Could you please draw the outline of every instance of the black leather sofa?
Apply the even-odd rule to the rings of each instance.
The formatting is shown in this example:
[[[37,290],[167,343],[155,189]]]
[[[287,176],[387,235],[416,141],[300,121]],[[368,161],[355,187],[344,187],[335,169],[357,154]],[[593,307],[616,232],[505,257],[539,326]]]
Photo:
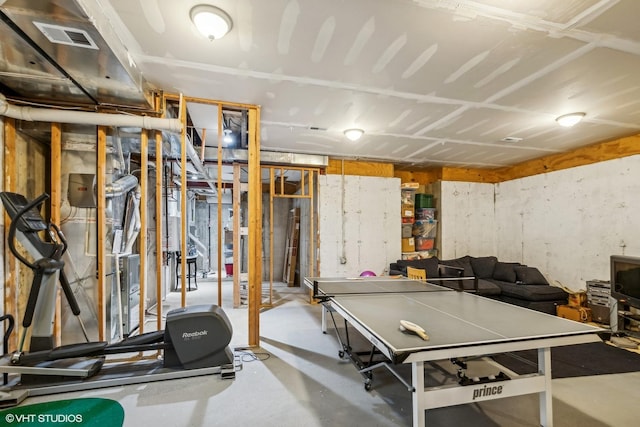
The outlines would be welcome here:
[[[501,262],[494,256],[478,257],[465,256],[460,258],[445,260],[441,260],[436,257],[414,260],[400,260],[390,264],[390,275],[406,275],[406,267],[410,266],[427,270],[427,280],[432,279],[433,283],[456,289],[475,292],[484,296],[527,308],[555,315],[557,305],[567,304],[568,293],[559,287],[551,286],[537,268],[526,266],[516,262]],[[471,277],[475,279],[455,280],[456,277]],[[447,278],[447,280],[437,280],[441,278]]]

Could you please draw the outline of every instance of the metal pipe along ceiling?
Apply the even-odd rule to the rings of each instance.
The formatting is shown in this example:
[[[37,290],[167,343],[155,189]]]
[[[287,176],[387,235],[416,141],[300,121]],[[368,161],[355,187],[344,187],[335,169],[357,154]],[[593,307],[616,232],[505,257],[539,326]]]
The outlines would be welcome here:
[[[182,129],[182,124],[179,119],[167,119],[142,116],[99,113],[26,107],[19,107],[8,103],[4,95],[0,93],[0,116],[5,116],[11,118],[27,121],[36,121],[79,124],[125,127],[139,127],[145,129],[149,129],[166,130],[179,133]]]

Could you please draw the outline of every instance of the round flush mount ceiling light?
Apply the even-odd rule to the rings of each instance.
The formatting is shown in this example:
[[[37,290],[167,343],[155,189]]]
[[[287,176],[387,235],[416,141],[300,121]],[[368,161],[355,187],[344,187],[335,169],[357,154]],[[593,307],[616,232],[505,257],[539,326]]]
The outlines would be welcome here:
[[[356,141],[361,138],[361,137],[364,133],[365,132],[361,129],[357,129],[353,128],[355,129],[348,129],[344,131],[344,135],[350,140],[352,141]]]
[[[223,137],[223,142],[227,144],[229,144],[233,142],[233,140],[232,131],[229,129],[224,129],[223,132],[224,136]]]
[[[192,21],[200,33],[211,40],[220,39],[230,31],[232,27],[232,21],[228,14],[219,8],[209,5],[197,5],[191,9],[190,16]]]
[[[564,127],[572,127],[583,119],[586,114],[582,112],[578,112],[576,113],[572,113],[563,115],[556,118],[558,124]]]

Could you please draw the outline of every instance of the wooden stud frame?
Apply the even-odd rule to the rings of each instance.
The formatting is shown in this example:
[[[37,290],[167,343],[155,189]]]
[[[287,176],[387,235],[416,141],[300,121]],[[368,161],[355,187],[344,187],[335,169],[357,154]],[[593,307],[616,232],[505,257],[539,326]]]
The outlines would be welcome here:
[[[163,317],[161,301],[162,297],[163,267],[165,258],[163,254],[163,234],[161,225],[163,214],[162,210],[163,202],[163,163],[162,136],[161,132],[155,130],[155,159],[156,163],[155,202],[156,233],[155,237],[156,247],[156,293],[157,305],[156,326],[157,330],[163,329],[162,318]]]
[[[60,123],[51,123],[51,129],[50,152],[51,181],[50,198],[50,217],[52,223],[60,225],[61,193],[61,178],[62,132]],[[57,347],[62,344],[61,336],[62,334],[61,321],[62,317],[61,302],[61,291],[58,286],[56,294],[56,302],[54,328],[54,335]]]
[[[106,275],[107,271],[106,266],[107,261],[106,252],[106,213],[105,209],[106,201],[106,185],[105,181],[106,173],[107,143],[107,136],[106,127],[102,126],[97,126],[97,172],[96,176],[97,186],[96,190],[97,208],[96,214],[97,228],[97,261],[98,279],[97,283],[98,287],[97,291],[98,303],[97,311],[98,323],[98,339],[101,341],[106,341]]]
[[[148,227],[147,222],[147,204],[148,182],[148,132],[144,129],[141,134],[141,151],[140,155],[141,159],[140,174],[140,190],[141,196],[139,210],[140,208],[140,232],[138,237],[139,241],[140,265],[139,275],[140,281],[139,322],[139,329],[140,333],[144,333],[146,306],[147,262],[147,231]]]
[[[181,145],[181,193],[181,243],[180,251],[183,262],[181,262],[181,306],[186,307],[186,298],[187,264],[186,259],[187,253],[187,240],[188,236],[187,231],[187,177],[186,172],[187,168],[186,131],[186,104],[183,96],[180,94],[179,105],[179,118],[183,124],[180,137]]]
[[[223,243],[222,210],[222,158],[223,118],[222,105],[218,104],[217,107],[217,188],[218,199],[217,208],[217,238],[218,236],[217,245],[218,249],[217,258],[218,271],[217,278],[218,278],[217,283],[218,305],[222,307],[222,255],[224,251]],[[203,143],[203,147],[201,160],[204,160],[204,140]],[[234,285],[235,283],[235,276],[234,278]]]
[[[233,207],[233,246],[235,252],[240,250],[241,235],[240,231],[241,223],[241,217],[240,212],[242,188],[241,177],[241,165],[238,163],[233,163],[233,175],[234,177],[232,199]],[[241,274],[240,261],[238,256],[234,256],[233,261],[233,267],[234,271],[233,278],[233,305],[235,309],[241,306],[241,297],[240,292]]]
[[[313,269],[309,273],[310,277],[315,275],[315,266],[314,261],[315,247],[315,210],[314,201],[315,187],[320,170],[316,168],[272,166],[266,165],[263,167],[268,169],[270,178],[269,187],[270,203],[269,207],[270,211],[269,250],[270,255],[269,292],[268,302],[262,304],[263,308],[272,306],[273,290],[273,242],[274,238],[273,219],[274,214],[273,209],[274,199],[278,198],[299,199],[309,199],[309,221],[310,225],[309,234],[309,266]],[[299,171],[301,175],[301,181],[299,185],[297,194],[288,194],[286,190],[283,178],[286,172],[292,170]]]
[[[262,192],[260,158],[259,130],[260,114],[259,107],[248,111],[249,125],[249,137],[248,148],[249,152],[248,173],[249,186],[248,191],[248,258],[248,270],[249,294],[248,298],[249,346],[258,346],[260,341],[259,325],[259,319],[262,283],[262,246],[261,242],[262,230]],[[234,230],[235,234],[240,230]]]
[[[186,171],[186,115],[185,106],[187,102],[217,105],[219,109],[218,138],[218,169],[221,170],[221,161],[222,131],[221,114],[222,108],[228,108],[243,109],[248,111],[248,145],[249,159],[248,163],[249,175],[249,202],[248,206],[249,218],[249,233],[248,237],[249,259],[248,266],[249,294],[248,298],[249,308],[248,312],[249,346],[259,346],[259,316],[262,280],[261,251],[262,217],[260,151],[260,137],[259,133],[260,113],[260,107],[255,105],[225,102],[199,98],[165,94],[163,102],[180,100],[180,118],[183,124],[183,131],[181,135],[181,169]],[[182,203],[181,208],[183,214],[181,251],[186,254],[186,174],[182,173],[181,180]],[[218,217],[219,225],[218,230],[218,294],[222,295],[221,281],[222,265],[220,254],[223,249],[221,235],[221,206]],[[182,263],[182,305],[186,306],[186,298],[185,294],[186,286],[186,263]],[[236,227],[234,231],[234,236],[241,231]],[[220,173],[217,181],[221,183]],[[217,203],[222,203],[221,197]]]
[[[4,163],[3,167],[4,174],[3,191],[16,191],[16,183],[12,178],[17,176],[16,162],[7,160],[16,158],[16,124],[14,119],[4,117],[4,153],[3,157]],[[4,258],[5,266],[4,301],[4,313],[13,315],[14,319],[18,319],[18,261],[12,256],[7,256]],[[13,333],[9,341],[9,348],[17,348],[18,338],[18,333]],[[10,221],[8,214],[4,211],[4,217],[5,233],[8,228]],[[6,254],[10,253],[6,240],[3,239],[4,253]]]

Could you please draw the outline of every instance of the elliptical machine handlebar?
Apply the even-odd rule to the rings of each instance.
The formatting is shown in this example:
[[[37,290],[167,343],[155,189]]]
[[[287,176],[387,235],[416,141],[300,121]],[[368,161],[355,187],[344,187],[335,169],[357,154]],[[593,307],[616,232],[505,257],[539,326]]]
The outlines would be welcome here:
[[[37,268],[35,264],[30,262],[20,254],[15,245],[16,238],[15,236],[19,225],[27,231],[29,222],[23,218],[30,210],[38,207],[48,199],[49,195],[45,193],[39,196],[39,197],[28,203],[15,213],[15,215],[12,219],[9,229],[8,236],[8,244],[12,254],[24,264],[34,271]],[[62,253],[66,250],[66,241],[64,241],[64,249]]]
[[[59,241],[61,245],[59,247],[59,254],[58,258],[61,258],[66,251],[68,246],[66,239],[60,228],[54,223],[50,222],[49,224],[49,233],[51,237]],[[51,229],[55,230],[55,235],[51,233]]]
[[[31,325],[39,296],[41,286],[45,276],[58,272],[60,284],[73,314],[79,317],[80,311],[78,303],[64,272],[64,263],[61,259],[68,247],[67,241],[59,226],[49,221],[45,221],[39,211],[39,207],[50,197],[46,192],[31,201],[19,193],[1,192],[0,197],[11,219],[8,234],[8,245],[13,255],[22,263],[34,272],[34,278],[26,306],[22,324],[26,329]],[[17,233],[22,233],[33,247],[30,253],[35,260],[31,262],[16,249]],[[45,241],[37,234],[42,231],[47,231],[51,241]],[[81,322],[82,329],[87,338],[85,329]]]

